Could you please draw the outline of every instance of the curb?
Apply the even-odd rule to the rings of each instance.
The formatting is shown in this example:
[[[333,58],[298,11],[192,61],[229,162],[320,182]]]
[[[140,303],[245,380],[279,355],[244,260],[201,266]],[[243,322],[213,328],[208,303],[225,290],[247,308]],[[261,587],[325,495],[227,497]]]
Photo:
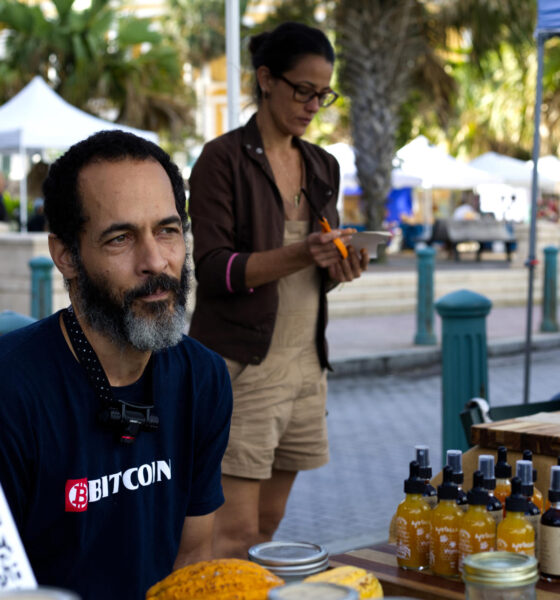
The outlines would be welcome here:
[[[427,347],[415,347],[389,351],[370,355],[330,360],[334,371],[328,373],[328,379],[334,379],[362,375],[387,375],[407,372],[436,366],[441,371],[441,346]],[[487,343],[488,358],[519,355],[525,352],[526,342],[525,338],[507,338],[496,340],[492,340]],[[531,341],[531,350],[537,352],[560,348],[560,333],[552,334],[534,334]]]

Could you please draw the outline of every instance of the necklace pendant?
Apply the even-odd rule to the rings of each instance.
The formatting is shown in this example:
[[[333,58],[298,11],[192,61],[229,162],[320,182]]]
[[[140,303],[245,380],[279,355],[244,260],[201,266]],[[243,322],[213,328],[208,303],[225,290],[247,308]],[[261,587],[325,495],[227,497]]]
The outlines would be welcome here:
[[[293,203],[295,207],[295,208],[299,208],[301,198],[301,194],[299,191],[298,193],[294,195]]]

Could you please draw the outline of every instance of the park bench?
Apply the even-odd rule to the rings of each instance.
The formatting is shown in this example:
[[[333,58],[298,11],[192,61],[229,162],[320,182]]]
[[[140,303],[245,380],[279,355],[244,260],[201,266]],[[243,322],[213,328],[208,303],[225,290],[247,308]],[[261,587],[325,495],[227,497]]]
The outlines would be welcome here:
[[[492,218],[480,218],[482,219],[470,220],[437,219],[432,228],[431,236],[426,241],[430,246],[434,243],[443,243],[456,260],[460,259],[458,245],[467,242],[477,242],[478,246],[476,260],[480,260],[482,251],[492,249],[493,242],[503,242],[506,250],[507,260],[511,261],[511,254],[516,246],[516,239],[508,223],[504,221],[498,221]]]

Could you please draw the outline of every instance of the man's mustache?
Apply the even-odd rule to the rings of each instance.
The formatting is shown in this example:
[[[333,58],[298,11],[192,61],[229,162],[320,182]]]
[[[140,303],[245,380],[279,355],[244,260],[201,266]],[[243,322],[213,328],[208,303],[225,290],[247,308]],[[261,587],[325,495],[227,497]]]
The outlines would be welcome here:
[[[174,292],[176,296],[179,296],[181,289],[180,280],[165,274],[153,275],[141,285],[127,292],[125,296],[125,304],[129,303],[139,298],[151,295],[159,291],[170,291]]]

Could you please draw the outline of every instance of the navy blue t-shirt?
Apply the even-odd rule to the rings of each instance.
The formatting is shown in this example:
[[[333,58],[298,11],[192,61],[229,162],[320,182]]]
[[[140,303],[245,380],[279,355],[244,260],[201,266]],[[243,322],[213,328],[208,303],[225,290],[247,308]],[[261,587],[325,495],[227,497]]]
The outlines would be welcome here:
[[[155,408],[160,424],[157,432],[141,432],[131,446],[118,443],[113,432],[98,424],[100,405],[80,364],[75,360],[61,333],[58,313],[0,338],[0,480],[39,584],[74,590],[85,600],[144,600],[146,589],[170,573],[176,556],[185,517],[211,513],[223,503],[219,467],[227,442],[232,404],[231,385],[223,359],[191,338],[153,355],[153,383]]]

